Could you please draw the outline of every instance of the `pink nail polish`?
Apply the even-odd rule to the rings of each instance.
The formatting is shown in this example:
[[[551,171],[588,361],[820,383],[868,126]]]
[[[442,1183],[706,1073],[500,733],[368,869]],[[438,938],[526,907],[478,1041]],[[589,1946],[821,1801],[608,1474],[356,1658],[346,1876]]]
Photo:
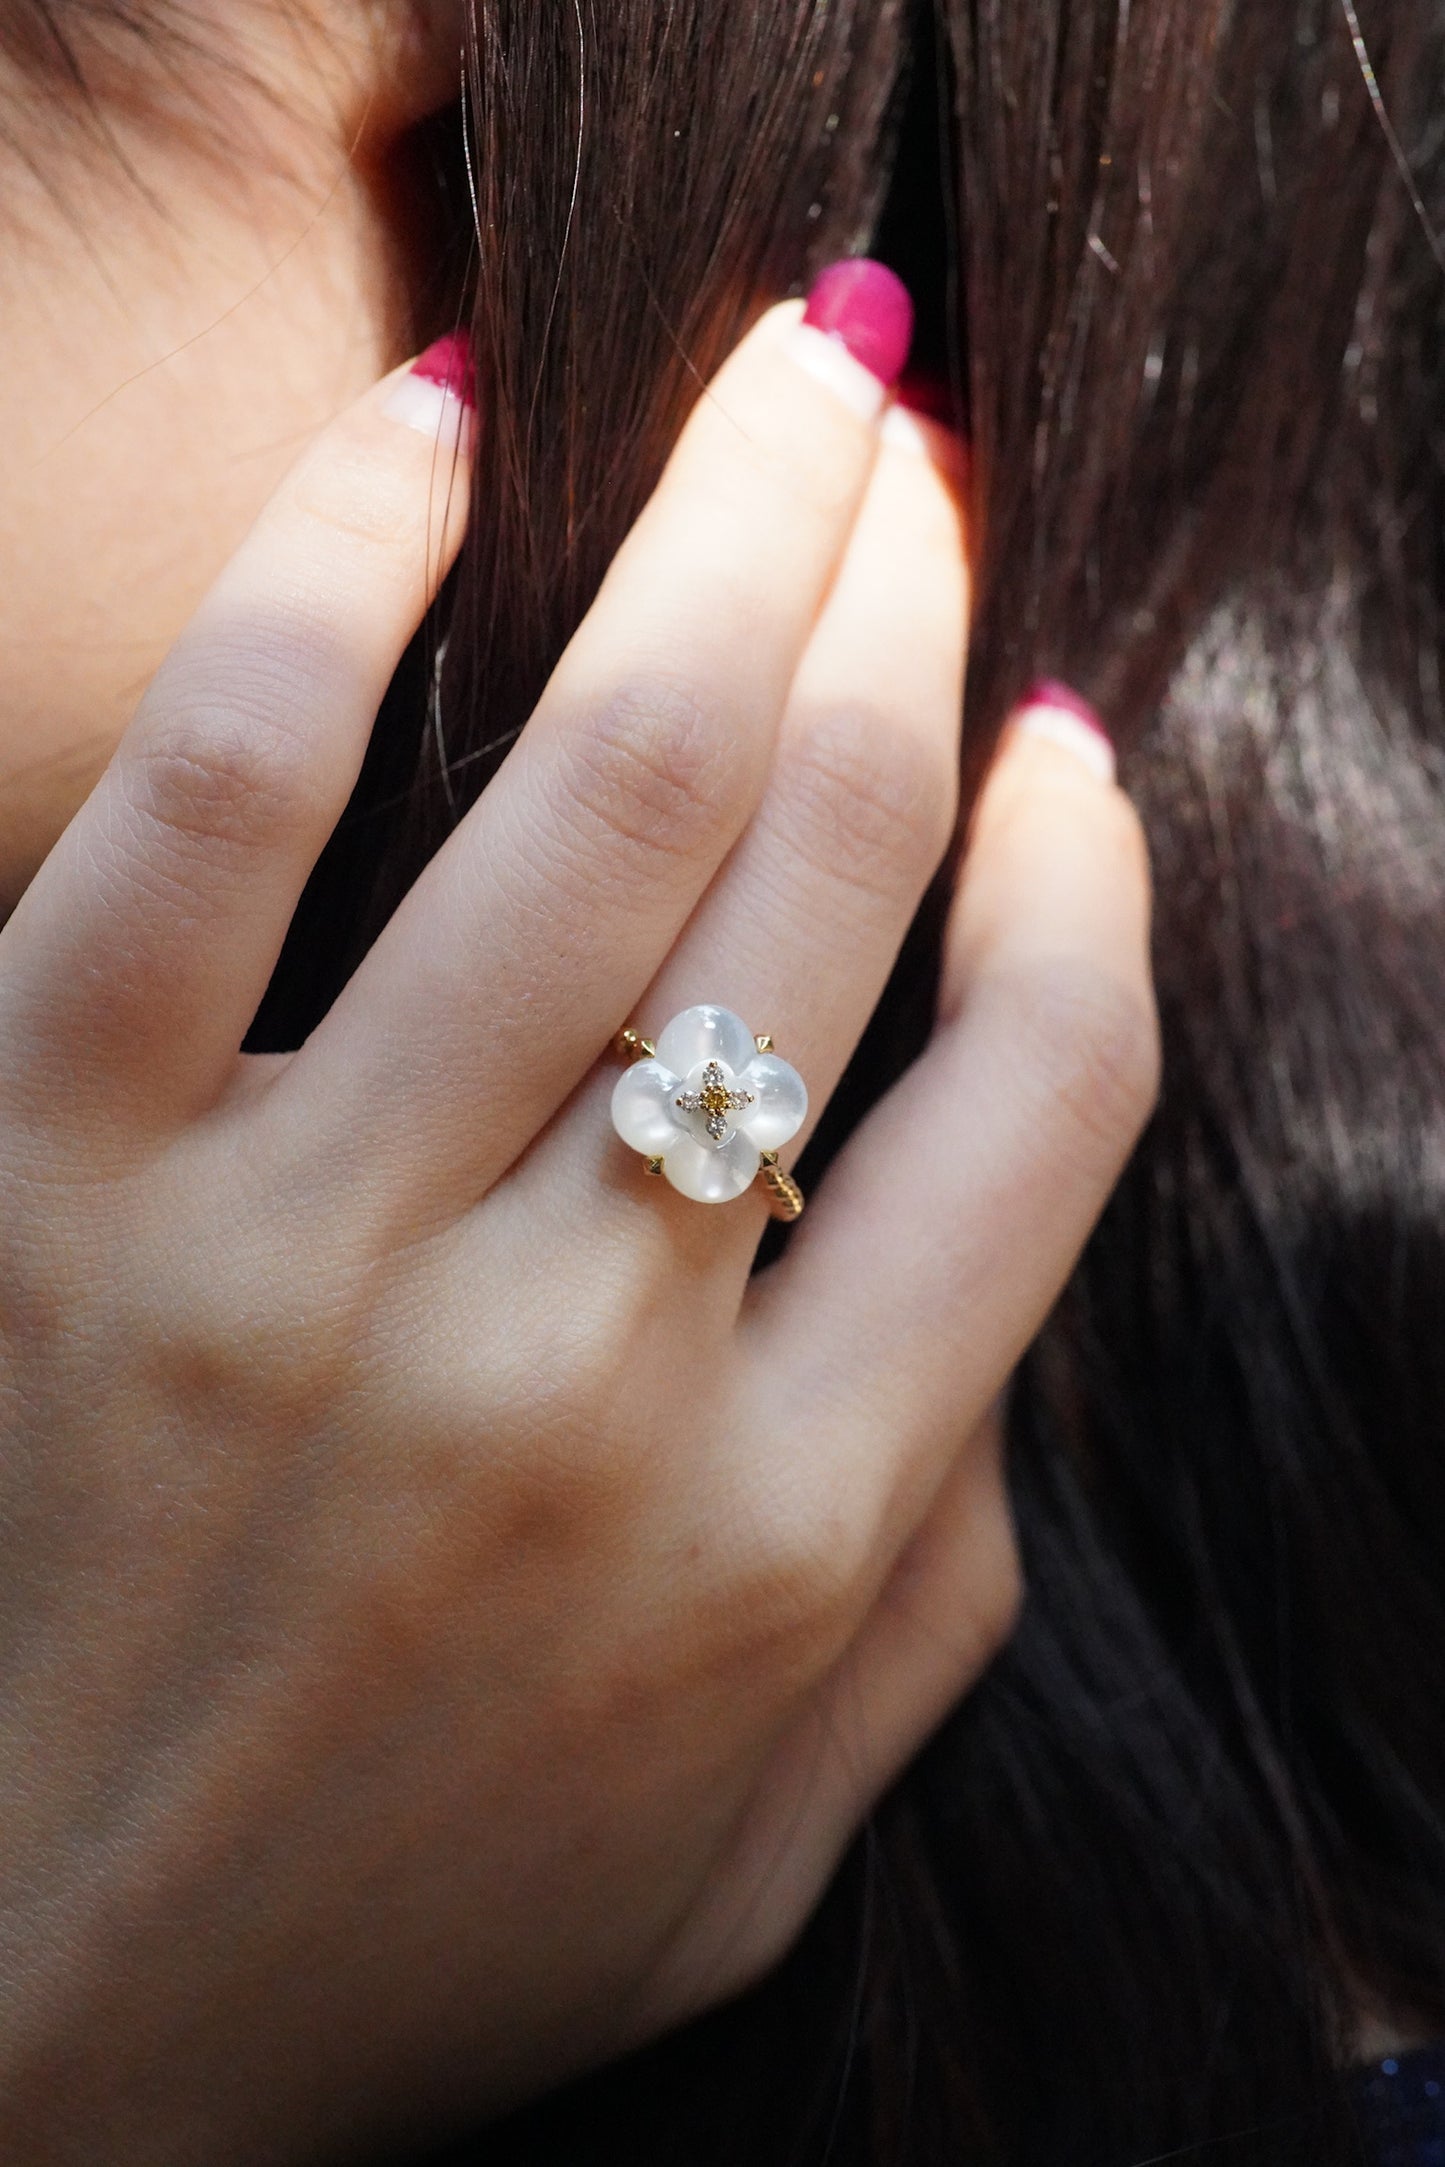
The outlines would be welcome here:
[[[913,331],[913,307],[905,285],[890,269],[872,258],[845,259],[822,270],[809,292],[803,323],[839,341],[851,355],[888,388],[896,382],[906,362]]]
[[[409,373],[452,394],[469,410],[476,410],[475,375],[469,339],[465,331],[457,330],[446,334],[429,345],[414,361]]]

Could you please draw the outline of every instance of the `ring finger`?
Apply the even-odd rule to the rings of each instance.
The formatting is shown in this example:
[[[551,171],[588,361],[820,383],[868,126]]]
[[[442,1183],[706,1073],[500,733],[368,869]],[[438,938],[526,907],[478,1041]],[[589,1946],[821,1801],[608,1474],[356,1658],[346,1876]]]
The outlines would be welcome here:
[[[807,1080],[809,1114],[786,1150],[791,1157],[831,1093],[875,1006],[916,908],[949,843],[956,814],[959,722],[967,626],[967,568],[957,495],[959,447],[945,432],[895,408],[885,424],[879,457],[843,563],[796,675],[781,727],[774,769],[756,815],[706,893],[637,1010],[640,1029],[654,1036],[681,1010],[715,1003],[776,1038],[777,1052]],[[679,1197],[658,1183],[659,1222],[672,1230],[694,1214],[693,1196],[741,1189],[751,1182],[758,1158],[745,1118],[721,1153],[698,1141],[695,1123],[669,1123],[671,1100],[660,1095],[656,1134],[646,1109],[653,1070],[637,1069],[634,1080],[641,1119],[628,1140],[660,1157]],[[597,1182],[597,1152],[613,1157],[623,1183],[641,1171],[612,1133],[605,1106],[617,1075],[605,1072],[585,1089],[576,1114],[592,1150],[564,1124],[537,1162],[537,1179],[551,1178],[557,1153],[575,1160],[575,1175]],[[757,1243],[757,1213],[746,1208],[695,1222],[711,1250],[721,1238],[745,1257]]]

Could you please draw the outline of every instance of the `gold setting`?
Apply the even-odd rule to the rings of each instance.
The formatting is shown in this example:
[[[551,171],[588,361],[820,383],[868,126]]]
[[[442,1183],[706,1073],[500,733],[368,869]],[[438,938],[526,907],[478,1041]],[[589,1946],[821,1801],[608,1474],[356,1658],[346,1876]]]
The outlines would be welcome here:
[[[727,1113],[740,1111],[754,1102],[754,1093],[726,1088],[723,1069],[714,1060],[704,1067],[700,1091],[679,1095],[673,1102],[679,1110],[690,1113],[703,1112],[708,1135],[716,1142],[722,1142],[727,1133]]]

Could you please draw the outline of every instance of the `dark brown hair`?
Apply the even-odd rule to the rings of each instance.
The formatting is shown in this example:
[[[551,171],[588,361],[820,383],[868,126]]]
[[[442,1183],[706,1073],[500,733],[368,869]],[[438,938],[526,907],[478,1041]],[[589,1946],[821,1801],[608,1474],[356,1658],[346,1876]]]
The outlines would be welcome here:
[[[391,692],[354,805],[312,881],[252,1043],[293,1044],[317,1016],[405,885],[502,758],[650,485],[695,391],[753,312],[871,234],[910,271],[973,444],[971,513],[979,576],[964,767],[976,780],[1010,700],[1040,669],[1079,684],[1108,714],[1154,842],[1166,1078],[1160,1111],[1012,1401],[1012,1467],[1030,1592],[1018,1638],[872,1821],[795,1955],[737,2006],[491,2133],[457,2157],[504,2161],[1124,2167],[1157,2160],[1339,2167],[1356,2152],[1339,2079],[1361,2004],[1445,2029],[1445,1617],[1436,1532],[1444,1524],[1445,726],[1440,688],[1443,504],[1441,12],[1431,1],[1274,0],[944,0],[907,20],[892,0],[479,0],[469,75],[470,178],[455,157],[455,117],[416,146],[436,167],[438,253],[477,328],[486,434],[465,558]],[[927,1023],[932,906],[813,1152],[813,1171]]]

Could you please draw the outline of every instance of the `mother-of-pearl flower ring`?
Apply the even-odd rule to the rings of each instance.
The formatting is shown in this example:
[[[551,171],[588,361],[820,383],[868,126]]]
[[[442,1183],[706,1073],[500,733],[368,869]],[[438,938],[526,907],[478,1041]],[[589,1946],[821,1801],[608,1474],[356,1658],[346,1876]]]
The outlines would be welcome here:
[[[778,1148],[796,1135],[808,1112],[807,1090],[798,1072],[773,1052],[771,1037],[752,1034],[736,1014],[716,1005],[698,1005],[677,1014],[654,1044],[629,1028],[618,1035],[617,1049],[632,1062],[616,1083],[611,1102],[613,1124],[623,1141],[646,1158],[648,1173],[661,1173],[677,1191],[700,1202],[722,1202],[743,1194],[761,1170],[776,1215],[796,1219],[804,1206],[800,1189],[777,1165]]]

